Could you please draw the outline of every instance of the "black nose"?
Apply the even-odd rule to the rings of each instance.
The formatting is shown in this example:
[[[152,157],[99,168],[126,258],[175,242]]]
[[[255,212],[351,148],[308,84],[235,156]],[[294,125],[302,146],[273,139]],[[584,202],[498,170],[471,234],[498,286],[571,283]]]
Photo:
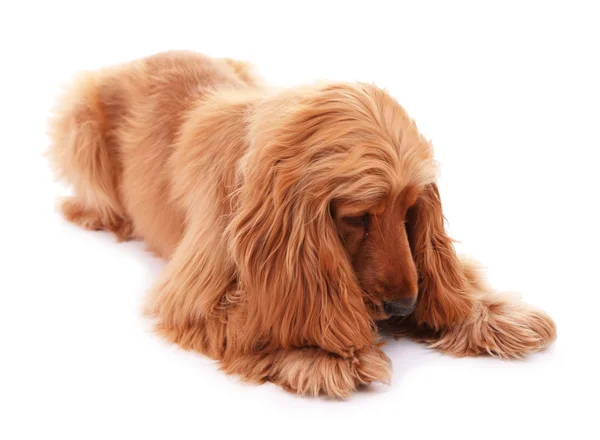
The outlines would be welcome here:
[[[385,313],[390,316],[405,316],[413,312],[416,306],[416,299],[412,298],[408,298],[406,299],[400,299],[388,302],[384,301],[383,304],[383,308]]]

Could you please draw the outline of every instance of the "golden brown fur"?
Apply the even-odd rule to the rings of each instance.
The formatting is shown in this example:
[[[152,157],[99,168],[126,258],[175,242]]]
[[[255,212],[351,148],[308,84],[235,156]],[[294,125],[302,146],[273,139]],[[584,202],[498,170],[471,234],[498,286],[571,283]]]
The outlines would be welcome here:
[[[545,347],[555,339],[555,323],[543,312],[495,293],[481,281],[474,266],[460,261],[444,229],[444,220],[436,183],[432,149],[403,109],[386,92],[367,84],[326,83],[280,91],[265,88],[246,63],[228,59],[213,59],[195,53],[169,52],[77,77],[58,102],[51,124],[52,147],[48,153],[58,174],[73,186],[73,196],[61,201],[61,211],[67,219],[86,228],[110,230],[121,240],[140,239],[169,263],[148,298],[146,312],[155,319],[158,332],[171,341],[219,360],[224,370],[251,381],[271,381],[300,394],[346,396],[361,385],[390,379],[390,363],[377,341],[377,326],[398,335],[407,334],[458,356],[486,353],[513,359]]]

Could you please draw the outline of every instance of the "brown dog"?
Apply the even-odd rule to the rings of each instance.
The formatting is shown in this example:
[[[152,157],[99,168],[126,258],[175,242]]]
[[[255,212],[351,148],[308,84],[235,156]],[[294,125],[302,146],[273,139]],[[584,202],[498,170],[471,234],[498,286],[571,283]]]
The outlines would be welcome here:
[[[543,348],[556,338],[555,324],[546,314],[521,302],[497,295],[479,279],[475,266],[460,261],[445,230],[431,147],[403,109],[386,92],[367,84],[327,83],[281,91],[266,89],[245,63],[228,59],[212,59],[195,53],[169,52],[78,77],[57,105],[51,125],[52,146],[49,153],[56,171],[73,186],[74,195],[62,201],[61,210],[67,219],[88,229],[113,231],[120,240],[143,239],[151,249],[170,262],[150,295],[146,311],[157,320],[157,331],[173,342],[220,360],[225,371],[256,381],[268,380],[301,394],[346,396],[360,385],[390,378],[390,362],[377,343],[377,324],[397,335],[406,334],[459,357],[484,353],[514,359]]]

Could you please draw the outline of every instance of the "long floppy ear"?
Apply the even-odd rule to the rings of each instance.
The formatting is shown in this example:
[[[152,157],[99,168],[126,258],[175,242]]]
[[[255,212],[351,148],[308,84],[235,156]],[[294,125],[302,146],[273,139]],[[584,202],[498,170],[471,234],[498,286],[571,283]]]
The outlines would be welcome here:
[[[409,241],[419,276],[419,301],[412,318],[416,321],[417,325],[426,325],[437,331],[450,326],[463,320],[471,311],[471,304],[468,291],[468,282],[454,248],[452,241],[445,232],[443,212],[439,193],[436,183],[427,186],[415,205],[408,210],[407,217],[407,230]]]
[[[366,309],[360,289],[349,261],[341,246],[330,212],[327,188],[311,187],[313,180],[306,177],[315,158],[288,142],[286,147],[277,143],[276,134],[272,133],[264,139],[256,138],[240,172],[242,183],[237,199],[237,205],[227,234],[230,241],[230,251],[237,269],[238,282],[243,295],[240,306],[244,315],[240,324],[244,334],[242,343],[245,350],[317,346],[345,357],[352,356],[353,351],[373,342],[373,324]]]

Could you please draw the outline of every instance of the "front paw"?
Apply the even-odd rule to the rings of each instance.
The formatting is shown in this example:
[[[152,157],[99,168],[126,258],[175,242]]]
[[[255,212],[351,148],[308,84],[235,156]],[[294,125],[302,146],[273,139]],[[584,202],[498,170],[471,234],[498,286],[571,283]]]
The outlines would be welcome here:
[[[346,398],[360,386],[369,384],[373,382],[388,382],[391,375],[391,364],[389,358],[377,346],[369,346],[356,351],[352,357],[346,359],[318,348],[299,349],[287,352],[285,356],[277,361],[274,366],[275,373],[269,379],[287,390],[298,394],[315,396],[322,395],[338,398]]]
[[[515,299],[507,298],[498,295],[475,304],[472,315],[462,323],[444,331],[440,338],[432,343],[432,347],[457,356],[471,356],[481,354],[488,354],[508,359],[516,359],[521,358],[528,354],[538,351],[551,344],[556,338],[556,326],[553,320],[544,312]]]

